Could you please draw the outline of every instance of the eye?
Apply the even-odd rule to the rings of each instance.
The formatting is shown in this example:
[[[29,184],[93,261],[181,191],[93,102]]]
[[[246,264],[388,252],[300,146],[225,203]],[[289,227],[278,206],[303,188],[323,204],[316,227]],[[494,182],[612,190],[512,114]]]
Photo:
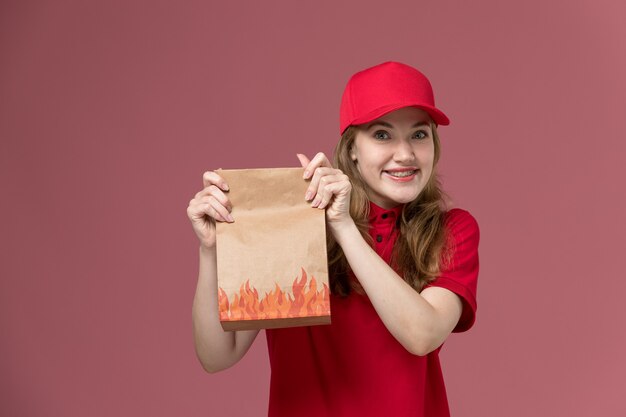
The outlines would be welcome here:
[[[420,130],[416,132],[415,135],[417,135],[419,139],[424,139],[428,137],[428,132],[424,131],[425,130]]]
[[[379,130],[374,133],[374,138],[379,139],[385,139],[389,138],[389,136],[387,132],[383,130]],[[379,134],[384,135],[388,136],[387,137],[383,137],[379,136]]]

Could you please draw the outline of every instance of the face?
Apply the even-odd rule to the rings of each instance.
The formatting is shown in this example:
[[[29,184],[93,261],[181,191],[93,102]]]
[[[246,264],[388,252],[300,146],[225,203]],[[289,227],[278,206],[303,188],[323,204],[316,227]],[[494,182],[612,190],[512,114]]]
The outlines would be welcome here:
[[[386,114],[371,122],[357,126],[357,133],[349,153],[368,188],[367,193],[370,200],[379,206],[386,209],[414,200],[425,187],[433,171],[434,155],[434,142],[430,125],[430,116],[423,110],[413,107],[406,107]]]

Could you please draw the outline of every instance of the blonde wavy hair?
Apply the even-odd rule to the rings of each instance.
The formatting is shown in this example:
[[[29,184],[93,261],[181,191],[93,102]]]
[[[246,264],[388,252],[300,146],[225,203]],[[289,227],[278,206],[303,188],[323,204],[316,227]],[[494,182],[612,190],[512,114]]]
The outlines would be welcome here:
[[[434,142],[434,158],[432,174],[424,188],[414,200],[405,204],[397,221],[399,233],[392,252],[391,265],[411,287],[420,292],[426,284],[433,281],[438,275],[443,265],[450,261],[451,255],[447,242],[447,232],[444,226],[444,217],[450,197],[442,190],[436,169],[440,154],[440,142],[435,123],[431,119],[430,124]],[[358,128],[350,125],[340,138],[335,150],[332,164],[349,177],[352,185],[350,208],[350,214],[364,239],[373,247],[373,240],[368,231],[369,227],[368,219],[370,204],[366,191],[367,186],[360,174],[355,163],[350,157],[350,150],[355,139]],[[350,284],[348,277],[350,267],[340,246],[328,230],[327,237],[327,244],[330,286],[333,294],[346,296],[353,290],[360,294],[364,294],[363,288],[357,283]]]

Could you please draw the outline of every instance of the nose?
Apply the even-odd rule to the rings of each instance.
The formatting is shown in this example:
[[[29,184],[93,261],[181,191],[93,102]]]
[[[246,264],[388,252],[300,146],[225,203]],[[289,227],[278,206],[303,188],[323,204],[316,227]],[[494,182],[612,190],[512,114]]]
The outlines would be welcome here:
[[[411,144],[408,140],[399,140],[394,151],[394,161],[399,162],[407,162],[416,160],[414,150]]]

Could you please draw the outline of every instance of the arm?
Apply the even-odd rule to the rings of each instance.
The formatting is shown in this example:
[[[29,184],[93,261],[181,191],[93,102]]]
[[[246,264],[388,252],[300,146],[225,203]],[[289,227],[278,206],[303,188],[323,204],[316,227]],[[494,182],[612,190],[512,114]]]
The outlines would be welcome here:
[[[422,356],[427,354],[439,347],[453,330],[461,316],[462,308],[461,298],[450,290],[438,287],[430,287],[418,293],[395,272],[364,240],[353,221],[332,226],[333,234],[342,248],[351,267],[384,324],[393,336],[411,353]]]
[[[224,192],[230,189],[222,177],[212,171],[208,171],[203,174],[203,182],[204,188],[194,196],[186,210],[195,232],[201,243],[200,248],[200,254],[199,275],[192,310],[193,331],[194,343],[197,356],[203,367],[208,372],[215,372],[228,368],[240,360],[250,347],[259,331],[252,331],[224,332],[219,320],[217,285],[217,273],[215,221],[234,222],[230,213],[233,207]]]
[[[201,245],[200,250],[199,276],[192,310],[193,332],[196,354],[204,369],[211,373],[226,369],[238,362],[249,349],[260,330],[225,332],[222,327],[219,320],[217,286],[216,247],[207,248]]]
[[[311,182],[307,191],[306,200],[312,199],[312,206],[321,209],[326,208],[326,221],[336,240],[341,247],[352,270],[366,292],[379,316],[392,335],[410,352],[417,355],[425,355],[439,347],[453,330],[461,317],[463,305],[460,297],[450,290],[439,287],[429,287],[418,293],[397,274],[367,243],[362,237],[349,213],[351,186],[349,178],[339,170],[333,168],[323,153],[318,153],[311,161],[302,154],[297,155],[305,171],[304,178],[311,177]]]

